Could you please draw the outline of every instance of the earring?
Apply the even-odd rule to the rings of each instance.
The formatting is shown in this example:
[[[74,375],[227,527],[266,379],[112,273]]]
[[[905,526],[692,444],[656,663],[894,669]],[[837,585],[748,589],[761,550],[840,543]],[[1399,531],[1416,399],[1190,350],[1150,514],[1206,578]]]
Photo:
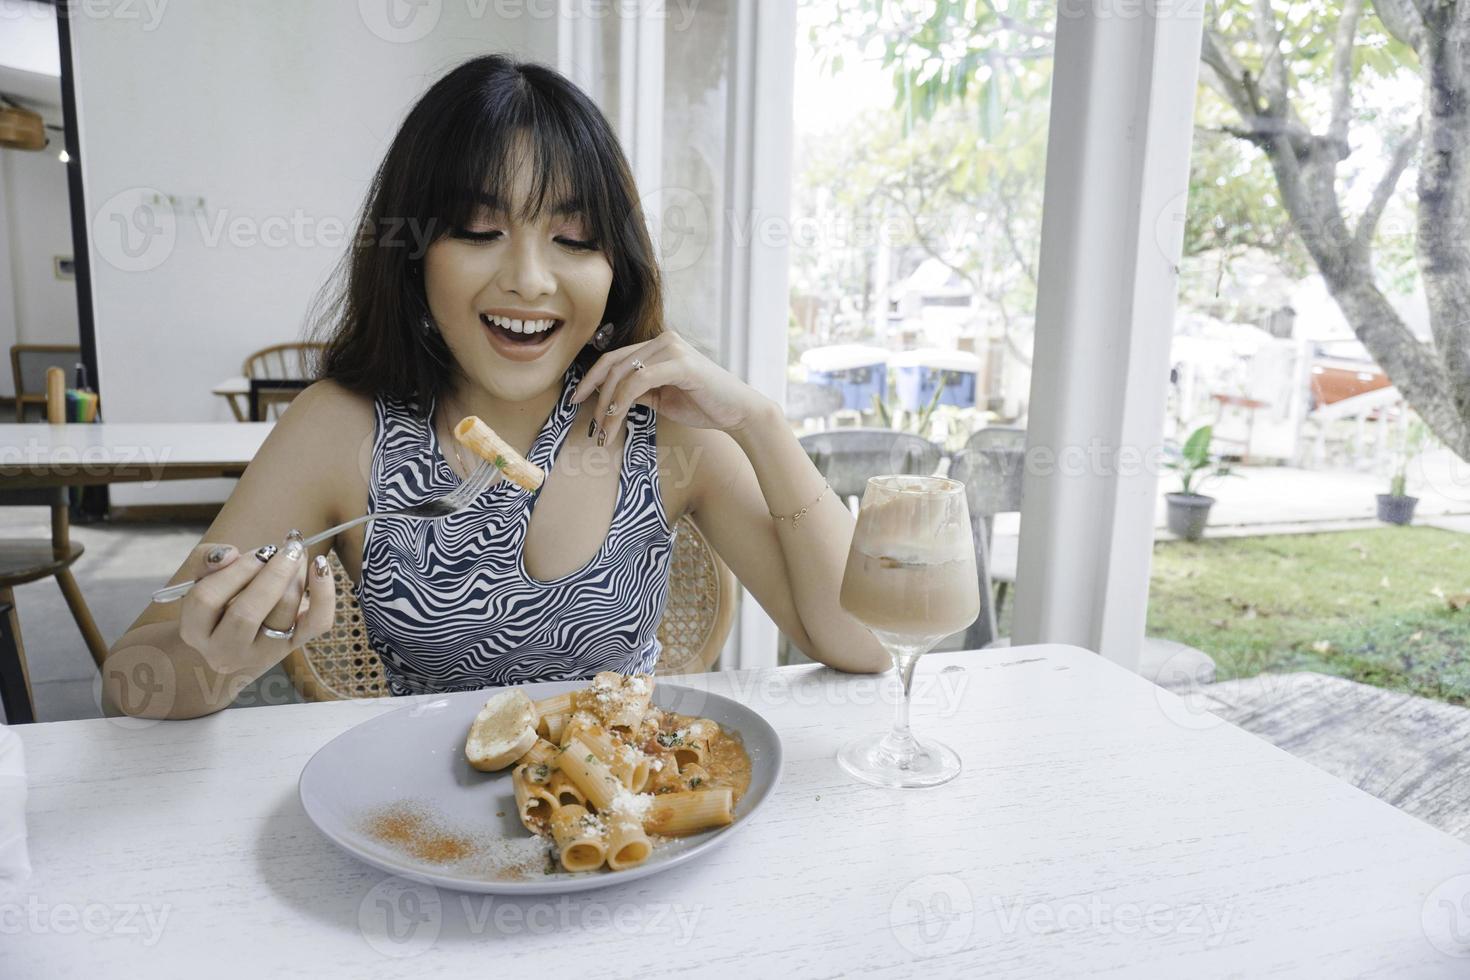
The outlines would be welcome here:
[[[421,333],[426,337],[433,337],[438,331],[437,325],[434,322],[431,314],[427,312],[423,315],[420,324]]]
[[[599,351],[606,351],[610,345],[614,330],[614,326],[610,321],[600,326],[594,335],[592,342],[594,347]]]

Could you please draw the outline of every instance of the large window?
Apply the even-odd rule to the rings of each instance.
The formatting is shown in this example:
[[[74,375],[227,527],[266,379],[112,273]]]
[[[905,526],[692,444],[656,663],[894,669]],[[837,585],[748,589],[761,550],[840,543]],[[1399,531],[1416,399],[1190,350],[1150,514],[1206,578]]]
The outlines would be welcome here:
[[[1007,14],[974,3],[810,0],[799,5],[788,370],[791,419],[802,434],[849,427],[905,431],[930,441],[947,457],[978,447],[1013,449],[1010,456],[984,458],[1018,471],[1028,413],[1041,209],[1050,91],[1053,11],[1045,4]],[[988,556],[1002,614],[1015,576],[1020,498],[1016,493],[971,501],[994,531]],[[998,634],[992,624],[950,642],[988,642]]]
[[[1306,669],[1463,703],[1470,699],[1469,622],[1455,607],[1465,566],[1463,536],[1447,516],[1469,512],[1470,395],[1470,307],[1464,251],[1466,177],[1435,164],[1436,150],[1464,153],[1464,135],[1436,108],[1470,96],[1449,79],[1463,78],[1464,55],[1437,42],[1452,10],[1326,0],[1318,3],[1216,3],[1207,12],[1179,309],[1171,358],[1168,434],[1179,451],[1191,446],[1203,465],[1189,489],[1202,496],[1174,496],[1160,508],[1173,533],[1156,548],[1149,630],[1209,653],[1221,679]],[[1417,498],[1414,528],[1389,523],[1409,517],[1409,498]],[[1175,474],[1165,478],[1161,493],[1187,489]],[[1198,531],[1209,513],[1202,542],[1171,540]]]

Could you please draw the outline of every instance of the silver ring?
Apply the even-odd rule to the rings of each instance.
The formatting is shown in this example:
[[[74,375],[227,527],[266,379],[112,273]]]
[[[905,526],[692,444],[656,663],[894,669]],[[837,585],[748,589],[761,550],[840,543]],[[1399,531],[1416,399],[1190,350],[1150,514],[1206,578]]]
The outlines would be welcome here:
[[[643,371],[646,366],[641,360],[634,358],[631,362],[634,371],[636,372]]]
[[[297,624],[293,623],[289,629],[284,631],[274,629],[265,625],[261,625],[261,633],[269,638],[281,640],[288,640],[293,639]]]

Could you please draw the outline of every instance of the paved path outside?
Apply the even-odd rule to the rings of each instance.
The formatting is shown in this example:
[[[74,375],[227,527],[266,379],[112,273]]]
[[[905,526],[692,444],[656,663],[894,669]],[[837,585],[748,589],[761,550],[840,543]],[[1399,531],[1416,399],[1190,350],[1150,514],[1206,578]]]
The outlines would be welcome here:
[[[1470,741],[1470,709],[1311,672],[1260,675],[1177,691],[1191,706],[1217,715],[1459,839],[1470,844],[1470,755],[1464,748]],[[1189,719],[1196,725],[1209,716],[1201,714]]]

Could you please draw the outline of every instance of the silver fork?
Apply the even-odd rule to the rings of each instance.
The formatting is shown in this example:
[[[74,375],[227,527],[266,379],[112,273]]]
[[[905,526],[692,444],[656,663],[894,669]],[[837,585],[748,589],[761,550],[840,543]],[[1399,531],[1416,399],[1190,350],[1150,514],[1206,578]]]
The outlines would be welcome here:
[[[458,487],[441,497],[405,508],[376,512],[345,522],[304,540],[302,545],[306,548],[370,520],[388,517],[401,517],[418,520],[434,520],[446,517],[465,509],[489,486],[500,472],[490,461],[482,461]],[[199,580],[191,580],[163,588],[153,593],[152,602],[167,603],[181,599]]]

